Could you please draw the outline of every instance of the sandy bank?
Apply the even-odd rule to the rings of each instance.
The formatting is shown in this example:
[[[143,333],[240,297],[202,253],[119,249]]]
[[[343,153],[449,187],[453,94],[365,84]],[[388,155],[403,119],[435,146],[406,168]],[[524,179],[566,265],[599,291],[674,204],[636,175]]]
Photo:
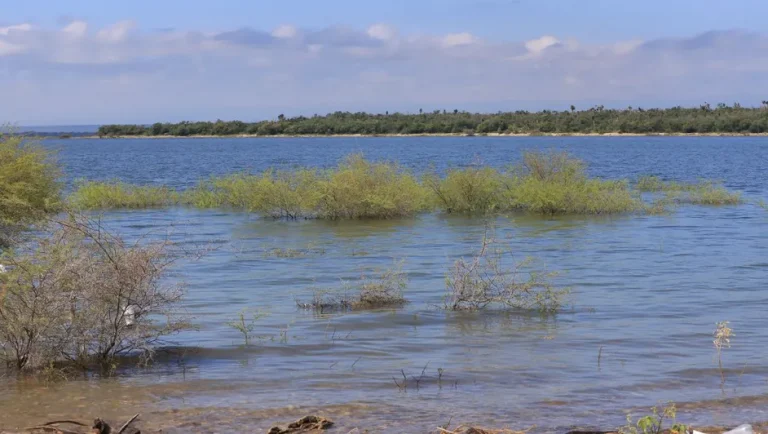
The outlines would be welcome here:
[[[179,136],[164,135],[158,136],[108,136],[101,137],[97,135],[76,137],[80,139],[182,139],[243,138],[329,138],[337,137],[350,138],[385,137],[768,137],[768,133],[671,133],[645,134],[612,132],[610,133],[531,133],[509,134],[495,133],[468,135],[459,133],[455,134],[447,133],[421,134],[345,134],[323,135],[262,135],[250,134],[228,135],[201,135]]]

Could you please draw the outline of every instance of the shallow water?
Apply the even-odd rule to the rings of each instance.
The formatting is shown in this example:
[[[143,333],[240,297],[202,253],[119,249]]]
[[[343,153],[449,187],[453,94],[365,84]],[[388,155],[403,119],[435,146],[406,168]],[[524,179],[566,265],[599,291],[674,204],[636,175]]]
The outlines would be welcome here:
[[[172,430],[260,429],[316,410],[338,419],[343,428],[366,427],[375,432],[424,432],[448,421],[525,428],[535,424],[543,432],[573,425],[616,426],[624,422],[624,413],[669,400],[682,403],[681,416],[686,421],[726,425],[768,419],[763,410],[768,389],[768,286],[768,212],[748,203],[737,207],[681,207],[673,215],[600,218],[508,216],[496,218],[496,236],[511,252],[510,261],[534,256],[537,266],[562,272],[556,282],[573,288],[568,309],[552,317],[515,312],[447,313],[439,309],[445,292],[445,275],[454,260],[475,250],[486,229],[482,220],[433,214],[405,220],[328,223],[317,221],[288,222],[264,220],[242,213],[182,209],[109,212],[104,218],[127,238],[167,230],[182,244],[210,243],[218,247],[201,260],[180,264],[173,278],[187,282],[186,308],[198,329],[175,336],[150,370],[129,369],[113,380],[81,379],[59,387],[4,380],[0,385],[0,427],[16,428],[54,415],[92,417],[95,413],[122,418],[142,410],[149,420]],[[499,167],[516,161],[525,149],[566,149],[589,163],[592,176],[629,179],[645,173],[676,180],[719,179],[751,199],[768,198],[768,139],[759,138],[474,138],[400,138],[87,140],[45,141],[58,151],[68,179],[111,179],[186,187],[207,176],[269,167],[330,166],[351,152],[363,152],[368,158],[395,160],[416,171],[466,165],[478,160]],[[372,269],[389,267],[400,259],[409,278],[404,309],[321,315],[297,309],[295,301],[310,298],[313,288],[339,287]],[[243,307],[268,313],[255,330],[261,339],[245,350],[239,334],[226,325]],[[731,347],[723,352],[726,381],[722,386],[711,337],[716,321],[730,320],[735,333]],[[301,258],[279,258],[267,253],[277,247],[307,251]],[[408,378],[406,391],[394,383],[402,383],[402,371]]]

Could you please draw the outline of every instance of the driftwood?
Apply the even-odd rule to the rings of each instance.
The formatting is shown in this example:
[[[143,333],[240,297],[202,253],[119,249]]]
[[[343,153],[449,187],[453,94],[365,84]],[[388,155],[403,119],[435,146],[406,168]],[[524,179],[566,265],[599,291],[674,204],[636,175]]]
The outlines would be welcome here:
[[[446,427],[438,427],[437,429],[440,434],[527,434],[533,427],[523,431],[518,431],[507,429],[492,429],[468,426],[463,426],[463,425],[453,430],[449,429]]]
[[[137,414],[121,425],[120,429],[116,431],[112,428],[110,424],[99,418],[94,420],[89,431],[85,431],[88,434],[141,434],[140,430],[133,428],[129,428],[132,423],[140,416]],[[35,432],[40,432],[60,434],[85,434],[84,431],[74,431],[61,428],[55,425],[66,424],[82,427],[88,427],[88,425],[77,421],[69,420],[58,420],[44,423],[44,424],[27,428],[24,431]]]
[[[306,416],[296,421],[285,426],[276,426],[271,428],[266,434],[287,434],[304,433],[319,430],[325,430],[329,428],[333,425],[333,421],[322,417],[310,415],[311,416]]]

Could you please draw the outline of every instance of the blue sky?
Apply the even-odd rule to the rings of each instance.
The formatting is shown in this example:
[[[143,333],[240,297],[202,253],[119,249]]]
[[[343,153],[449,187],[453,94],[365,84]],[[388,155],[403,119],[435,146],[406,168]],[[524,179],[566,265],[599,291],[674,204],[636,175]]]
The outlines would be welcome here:
[[[0,0],[0,92],[15,103],[0,107],[0,121],[28,124],[174,121],[183,119],[270,118],[281,112],[300,114],[337,110],[405,111],[440,107],[480,110],[558,108],[569,105],[669,105],[719,101],[755,104],[768,96],[768,47],[763,18],[768,16],[768,1],[762,0],[335,0],[227,1],[180,0],[107,2],[94,0]]]

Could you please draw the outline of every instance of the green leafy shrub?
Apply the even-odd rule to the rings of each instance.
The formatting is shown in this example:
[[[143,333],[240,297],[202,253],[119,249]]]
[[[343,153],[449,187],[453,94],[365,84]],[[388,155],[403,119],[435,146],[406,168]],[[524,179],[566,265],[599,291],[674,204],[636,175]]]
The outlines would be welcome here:
[[[175,190],[162,186],[142,186],[127,184],[119,181],[111,182],[102,182],[92,181],[80,183],[76,189],[69,197],[69,203],[73,208],[84,210],[107,209],[136,209],[162,207],[174,204],[178,201],[178,194]]]
[[[327,171],[319,185],[318,215],[324,218],[333,219],[388,218],[411,216],[427,208],[427,192],[413,175],[403,170],[395,163],[376,163],[367,161],[360,155],[351,155],[334,170]]]
[[[431,192],[437,207],[448,213],[463,213],[478,214],[489,213],[506,209],[508,204],[502,202],[502,190],[507,180],[503,176],[498,170],[491,168],[472,167],[464,169],[450,169],[445,177],[441,178],[436,174],[429,174],[424,177],[423,183]]]
[[[651,408],[651,414],[645,416],[640,418],[634,423],[631,415],[627,415],[627,421],[626,425],[618,430],[620,434],[663,434],[666,430],[664,426],[665,421],[671,421],[672,425],[669,430],[670,434],[687,434],[689,430],[686,425],[676,423],[677,411],[676,407],[674,403],[669,403],[660,408],[655,406]]]
[[[61,185],[59,181],[60,171],[50,152],[35,143],[17,136],[0,135],[0,246],[8,244],[12,234],[22,227],[40,220],[49,213],[59,210],[61,204],[60,197]]]

